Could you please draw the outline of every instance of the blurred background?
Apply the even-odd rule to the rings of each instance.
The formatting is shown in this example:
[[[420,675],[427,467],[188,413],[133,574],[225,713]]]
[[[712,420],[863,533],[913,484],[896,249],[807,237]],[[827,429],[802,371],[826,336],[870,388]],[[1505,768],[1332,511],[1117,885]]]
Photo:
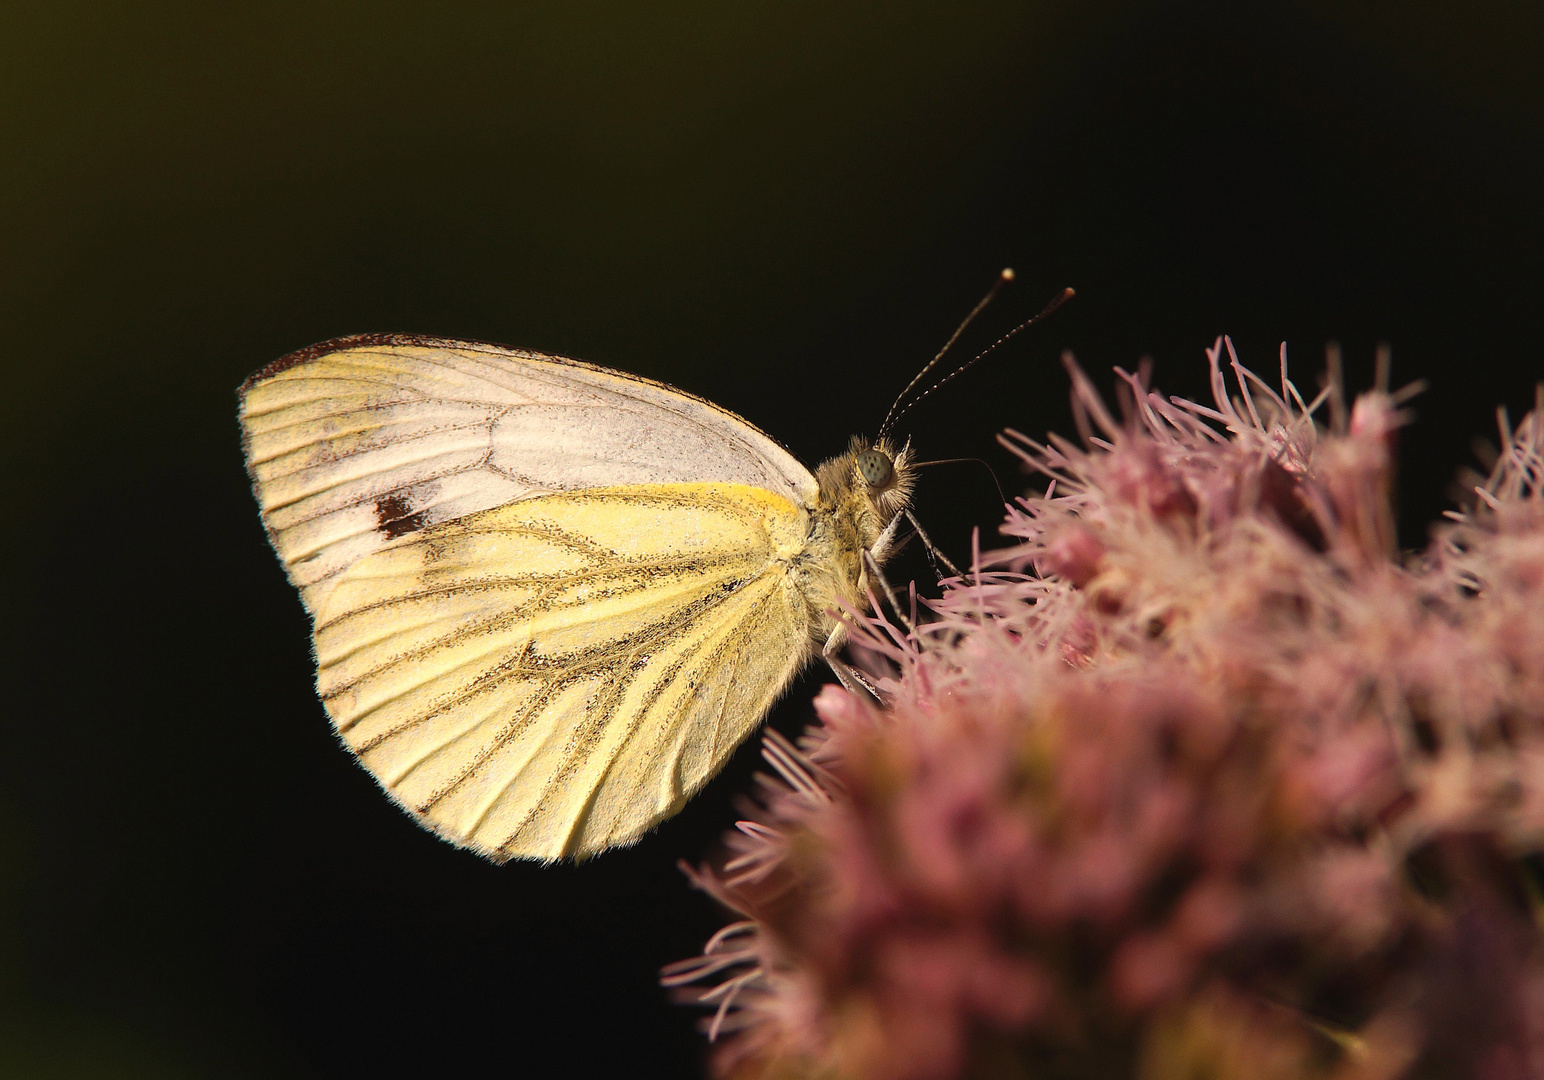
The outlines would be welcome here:
[[[1017,3],[301,4],[57,3],[0,6],[0,329],[7,687],[0,754],[0,1076],[29,1077],[694,1076],[703,1056],[693,1017],[655,987],[658,966],[693,953],[725,919],[674,866],[707,855],[757,764],[753,743],[687,811],[636,846],[580,866],[491,866],[416,829],[336,744],[312,691],[307,622],[261,532],[239,456],[234,387],[276,356],[341,333],[402,331],[509,342],[660,378],[739,411],[813,463],[876,427],[893,397],[1006,265],[1020,278],[964,339],[973,352],[1072,284],[1078,299],[910,414],[905,425],[926,457],[982,455],[1012,492],[1026,483],[992,438],[999,428],[1072,430],[1059,351],[1069,347],[1108,389],[1111,369],[1151,354],[1164,391],[1205,394],[1204,348],[1223,332],[1267,375],[1285,339],[1301,385],[1313,389],[1327,340],[1342,342],[1353,387],[1369,382],[1376,343],[1392,344],[1395,381],[1429,380],[1402,448],[1401,535],[1417,547],[1502,402],[1520,416],[1540,375],[1544,12],[1536,3]],[[990,548],[1001,505],[987,470],[957,466],[925,474],[918,509],[936,539],[963,560],[975,525]],[[815,670],[773,714],[780,729],[798,731],[825,672]]]

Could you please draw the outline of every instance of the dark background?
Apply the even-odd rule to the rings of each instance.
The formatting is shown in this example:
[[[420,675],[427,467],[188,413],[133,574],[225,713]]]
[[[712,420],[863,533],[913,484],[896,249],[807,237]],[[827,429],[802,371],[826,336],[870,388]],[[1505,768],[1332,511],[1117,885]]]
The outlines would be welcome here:
[[[1540,375],[1544,15],[1536,0],[1502,3],[1170,3],[779,3],[329,5],[59,4],[0,7],[0,299],[7,695],[0,754],[0,1073],[9,1077],[693,1076],[703,1051],[691,1017],[654,986],[659,965],[693,953],[724,918],[673,867],[707,853],[756,763],[752,747],[687,811],[636,846],[580,866],[492,866],[421,833],[338,748],[312,692],[306,618],[264,540],[240,464],[233,388],[279,354],[342,333],[392,330],[504,341],[662,378],[742,412],[812,463],[866,430],[1005,264],[1020,277],[967,340],[978,348],[1070,283],[1074,303],[913,413],[906,424],[925,456],[988,455],[1007,485],[1023,484],[992,438],[1001,426],[1069,431],[1063,346],[1099,375],[1151,353],[1166,391],[1204,392],[1203,348],[1223,331],[1267,374],[1284,338],[1310,390],[1328,339],[1344,342],[1352,385],[1366,385],[1377,341],[1392,343],[1396,381],[1430,380],[1404,444],[1403,539],[1415,546],[1498,402],[1521,414]],[[985,470],[953,467],[926,474],[919,509],[939,541],[963,558],[976,523],[990,536],[1000,514]],[[773,716],[786,731],[806,723],[817,671]]]

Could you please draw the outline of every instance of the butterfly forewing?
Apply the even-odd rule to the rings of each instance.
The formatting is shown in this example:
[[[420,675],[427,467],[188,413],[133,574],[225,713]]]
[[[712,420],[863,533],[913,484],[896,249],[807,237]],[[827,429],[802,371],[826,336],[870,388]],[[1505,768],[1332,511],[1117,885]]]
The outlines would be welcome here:
[[[665,386],[569,360],[480,344],[394,337],[367,337],[328,343],[286,358],[250,379],[242,392],[242,418],[249,465],[271,539],[310,604],[312,587],[402,534],[535,495],[593,487],[643,483],[722,481],[764,488],[805,506],[815,499],[814,477],[771,439],[730,412]]]

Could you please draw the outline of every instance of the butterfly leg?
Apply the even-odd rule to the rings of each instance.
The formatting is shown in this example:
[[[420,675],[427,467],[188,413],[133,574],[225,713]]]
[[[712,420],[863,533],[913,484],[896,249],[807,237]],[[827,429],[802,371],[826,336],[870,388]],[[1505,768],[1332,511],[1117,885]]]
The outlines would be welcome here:
[[[871,578],[879,583],[892,610],[910,633],[915,629],[899,603],[895,592],[881,569],[882,564],[890,559],[903,545],[904,541],[896,542],[902,518],[898,514],[880,535],[870,549],[862,552],[866,572]]]
[[[884,703],[878,690],[862,673],[842,660],[839,654],[848,637],[846,626],[839,623],[832,630],[822,650],[822,656],[842,685],[848,692],[856,695],[865,692],[877,702]]]
[[[944,553],[935,546],[911,511],[908,509],[904,511],[904,516],[914,528],[917,535],[922,542],[930,560],[934,563],[935,574],[940,563],[955,577],[964,577],[961,572]],[[944,579],[940,573],[940,581]]]
[[[909,633],[914,633],[915,627],[912,620],[901,607],[895,591],[888,581],[882,570],[879,561],[871,552],[865,551],[863,555],[868,573],[879,583],[893,612]]]
[[[898,543],[897,538],[901,521],[901,515],[896,515],[877,538],[868,553],[876,561],[880,563],[889,561],[905,542]]]

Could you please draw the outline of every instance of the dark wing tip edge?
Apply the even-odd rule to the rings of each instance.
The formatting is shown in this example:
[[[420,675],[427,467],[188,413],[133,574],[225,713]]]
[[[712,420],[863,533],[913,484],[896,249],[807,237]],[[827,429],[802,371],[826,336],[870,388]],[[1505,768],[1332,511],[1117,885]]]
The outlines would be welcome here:
[[[398,333],[364,333],[326,340],[281,357],[273,361],[247,378],[238,389],[238,395],[242,397],[256,384],[308,361],[336,352],[358,348],[388,346],[407,346],[497,349],[524,355],[524,351],[490,342],[476,342],[421,335]]]

